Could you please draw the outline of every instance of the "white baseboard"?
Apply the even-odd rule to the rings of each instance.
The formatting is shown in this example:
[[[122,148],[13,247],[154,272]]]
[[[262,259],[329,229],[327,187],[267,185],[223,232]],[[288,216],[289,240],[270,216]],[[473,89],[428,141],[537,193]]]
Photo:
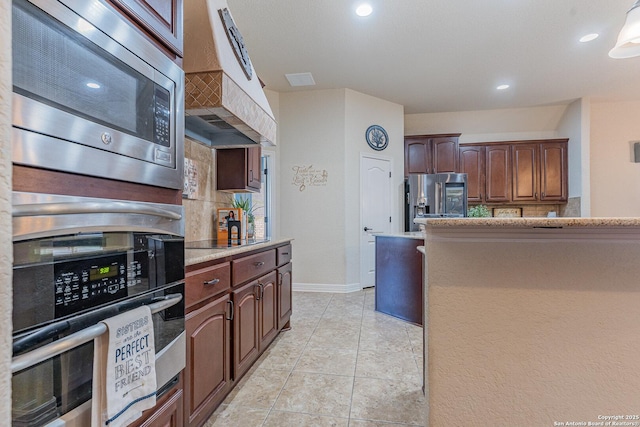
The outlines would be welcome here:
[[[362,287],[360,283],[346,284],[325,284],[303,283],[296,283],[294,282],[292,286],[292,291],[311,292],[317,292],[340,293],[345,293],[356,292],[362,290]]]

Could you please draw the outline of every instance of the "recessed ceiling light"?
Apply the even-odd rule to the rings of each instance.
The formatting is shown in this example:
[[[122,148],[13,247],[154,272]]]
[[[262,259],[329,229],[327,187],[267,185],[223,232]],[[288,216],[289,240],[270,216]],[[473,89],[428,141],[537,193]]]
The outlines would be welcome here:
[[[93,82],[90,82],[86,83],[86,86],[93,89],[99,89],[101,86],[97,83]]]
[[[597,33],[589,33],[591,34],[587,34],[580,38],[579,41],[584,43],[587,42],[595,40],[600,35]]]
[[[496,87],[497,90],[504,90],[509,88],[511,86],[507,84],[502,84]]]
[[[291,86],[312,86],[316,84],[314,79],[310,71],[305,73],[300,73],[284,74]]]
[[[356,8],[356,14],[359,16],[364,17],[368,16],[372,13],[372,9],[371,5],[365,3],[360,5]]]

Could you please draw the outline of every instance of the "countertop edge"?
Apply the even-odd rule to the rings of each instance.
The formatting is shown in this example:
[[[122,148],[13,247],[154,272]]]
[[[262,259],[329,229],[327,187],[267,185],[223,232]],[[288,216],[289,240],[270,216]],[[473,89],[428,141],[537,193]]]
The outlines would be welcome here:
[[[257,250],[268,248],[272,246],[278,246],[293,241],[293,238],[276,238],[278,239],[273,239],[268,242],[231,248],[217,249],[185,249],[185,266],[189,266],[227,257]]]
[[[415,219],[414,223],[423,224],[429,229],[434,228],[476,228],[480,227],[501,228],[561,228],[565,227],[600,228],[623,228],[627,227],[631,228],[640,226],[640,218],[630,217],[591,217],[587,218],[573,217],[557,217],[553,218],[543,217],[525,217],[521,218],[467,218],[449,219],[439,218]]]

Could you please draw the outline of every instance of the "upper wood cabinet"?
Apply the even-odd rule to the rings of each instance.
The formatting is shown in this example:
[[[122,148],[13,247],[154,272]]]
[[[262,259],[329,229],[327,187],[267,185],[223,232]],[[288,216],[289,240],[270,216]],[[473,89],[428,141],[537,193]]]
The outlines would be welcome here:
[[[170,52],[174,55],[181,58],[183,55],[183,0],[107,0],[111,3],[118,9],[137,27],[147,34],[162,50]]]
[[[540,143],[525,143],[513,144],[512,151],[513,175],[513,201],[539,202],[546,201],[567,201],[568,196],[567,175],[567,140],[555,140],[550,142]]]
[[[473,203],[519,203],[564,202],[568,199],[567,139],[554,139],[552,140],[535,140],[464,144],[459,148],[460,158],[459,172],[468,174],[468,202]]]
[[[472,144],[474,145],[461,145],[460,150],[460,162],[459,173],[467,173],[468,191],[468,203],[502,203],[509,202],[511,194],[510,153],[510,145],[493,145],[487,146]]]
[[[540,170],[539,174],[540,180],[540,201],[568,201],[568,140],[561,141],[551,142],[540,145]]]
[[[485,147],[481,146],[472,146],[462,145],[459,149],[459,161],[460,163],[459,172],[467,174],[467,184],[468,202],[475,203],[480,203],[484,202],[485,190]]]
[[[441,134],[437,135],[427,135],[405,136],[405,176],[412,174],[424,174],[437,173],[456,172],[458,169],[459,156],[458,141],[460,134]]]
[[[261,189],[261,146],[249,148],[221,149],[216,150],[217,178],[217,190],[221,191],[238,192],[259,192]]]
[[[493,145],[485,147],[486,157],[486,172],[485,181],[486,189],[484,201],[487,203],[500,203],[509,202],[511,198],[511,189],[510,152],[511,146],[501,144],[499,145]]]

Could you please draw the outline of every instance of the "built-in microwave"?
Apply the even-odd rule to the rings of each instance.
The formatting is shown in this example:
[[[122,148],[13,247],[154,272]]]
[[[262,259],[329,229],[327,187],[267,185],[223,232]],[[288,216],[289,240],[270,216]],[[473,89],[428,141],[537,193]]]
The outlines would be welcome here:
[[[182,188],[184,121],[184,71],[143,36],[111,7],[98,0],[12,0],[13,109],[13,163],[176,189]]]

